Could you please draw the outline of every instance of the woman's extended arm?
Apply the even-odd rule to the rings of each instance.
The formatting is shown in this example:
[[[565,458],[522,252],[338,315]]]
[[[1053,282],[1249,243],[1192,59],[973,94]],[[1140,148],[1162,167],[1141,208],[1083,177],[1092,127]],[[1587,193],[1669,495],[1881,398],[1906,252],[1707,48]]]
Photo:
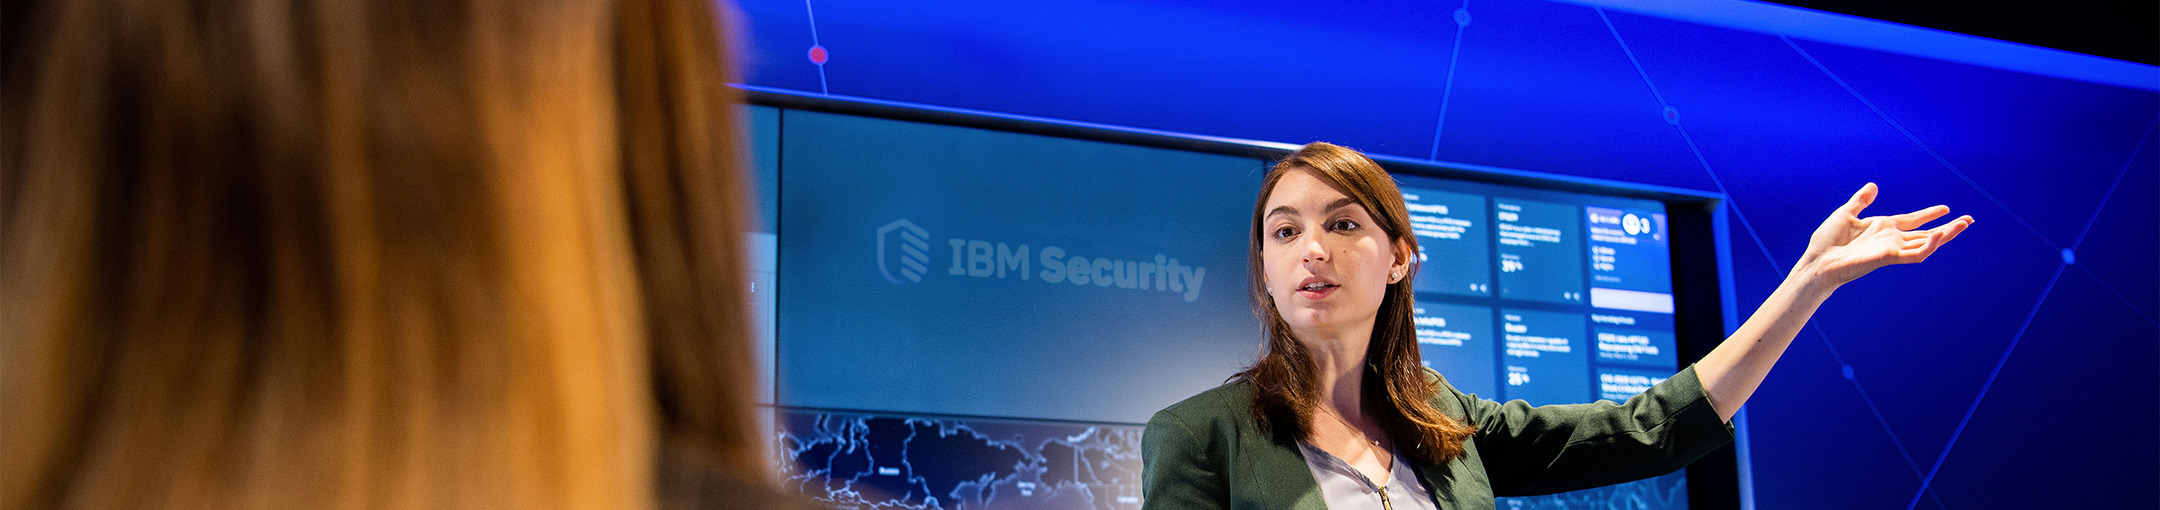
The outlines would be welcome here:
[[[1772,366],[1822,303],[1839,287],[1885,265],[1921,262],[1973,223],[1971,216],[1963,216],[1932,229],[1916,230],[1921,226],[1948,213],[1948,207],[1939,205],[1904,214],[1861,218],[1857,215],[1875,199],[1877,187],[1869,182],[1816,229],[1805,252],[1779,286],[1743,325],[1695,365],[1705,391],[1720,418],[1728,422],[1762,382]]]

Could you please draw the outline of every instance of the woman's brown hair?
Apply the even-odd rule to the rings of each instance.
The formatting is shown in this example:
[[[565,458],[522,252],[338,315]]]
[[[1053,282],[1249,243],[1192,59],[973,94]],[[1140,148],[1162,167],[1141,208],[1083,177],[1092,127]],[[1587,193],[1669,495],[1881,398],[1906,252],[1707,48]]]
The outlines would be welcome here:
[[[1256,314],[1262,321],[1268,349],[1257,362],[1234,377],[1251,384],[1254,416],[1264,428],[1279,436],[1302,440],[1309,436],[1306,426],[1317,404],[1317,364],[1282,317],[1266,287],[1262,253],[1264,211],[1273,190],[1283,175],[1298,169],[1308,170],[1361,205],[1388,237],[1396,255],[1411,257],[1405,277],[1387,287],[1368,346],[1362,392],[1365,400],[1391,438],[1413,445],[1408,454],[1426,463],[1441,464],[1464,454],[1462,444],[1475,429],[1443,414],[1429,402],[1438,394],[1438,383],[1422,366],[1414,328],[1412,282],[1419,267],[1416,238],[1411,233],[1407,208],[1395,183],[1375,162],[1353,149],[1318,141],[1290,153],[1273,166],[1264,181],[1255,204],[1249,239],[1250,291]]]
[[[682,463],[730,480],[763,480],[748,383],[747,313],[740,272],[742,203],[734,96],[714,3],[705,1],[265,0],[78,0],[9,3],[0,118],[0,424],[0,508],[106,508],[651,507],[663,472]]]

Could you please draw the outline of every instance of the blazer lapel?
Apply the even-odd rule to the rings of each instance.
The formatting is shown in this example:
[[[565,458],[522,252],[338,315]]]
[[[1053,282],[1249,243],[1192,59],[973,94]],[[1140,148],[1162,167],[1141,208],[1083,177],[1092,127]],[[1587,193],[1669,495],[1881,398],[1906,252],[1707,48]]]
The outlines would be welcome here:
[[[1449,489],[1454,482],[1451,471],[1445,465],[1437,466],[1420,462],[1415,464],[1416,471],[1425,487],[1434,499],[1435,507],[1443,509],[1456,508],[1456,504],[1451,498],[1453,491]]]
[[[1250,463],[1246,464],[1252,470],[1249,489],[1261,497],[1255,498],[1267,509],[1327,510],[1324,499],[1300,451],[1293,445],[1284,445],[1261,438],[1262,444],[1247,444]]]

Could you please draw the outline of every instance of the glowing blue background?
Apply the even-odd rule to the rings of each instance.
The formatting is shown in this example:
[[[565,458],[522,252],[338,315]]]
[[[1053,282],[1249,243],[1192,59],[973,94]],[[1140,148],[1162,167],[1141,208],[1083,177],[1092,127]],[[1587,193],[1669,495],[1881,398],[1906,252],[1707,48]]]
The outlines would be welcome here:
[[[1730,198],[1735,299],[1746,313],[1776,286],[1821,218],[1866,180],[1885,190],[1872,212],[1902,212],[1942,202],[1980,219],[1977,226],[1924,266],[1889,268],[1839,291],[1792,347],[1748,407],[1754,500],[1762,508],[2156,506],[2153,480],[2160,479],[2160,257],[2160,151],[2152,128],[2160,108],[2160,70],[1744,2],[1650,2],[1632,12],[1542,1],[1408,2],[1383,7],[1266,0],[1234,3],[1189,1],[903,2],[816,0],[744,2],[747,85],[1274,142],[1335,141],[1380,155],[1578,175],[1724,193]],[[831,51],[827,65],[815,66],[805,56],[814,39]],[[1471,21],[1458,30],[1456,8]]]

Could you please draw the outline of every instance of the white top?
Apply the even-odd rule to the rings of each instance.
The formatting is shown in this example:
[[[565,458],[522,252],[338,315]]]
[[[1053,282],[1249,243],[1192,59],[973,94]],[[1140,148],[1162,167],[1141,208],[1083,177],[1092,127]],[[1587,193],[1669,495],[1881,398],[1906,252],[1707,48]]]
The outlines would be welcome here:
[[[1408,460],[1397,452],[1389,451],[1393,457],[1392,468],[1384,483],[1378,483],[1359,472],[1345,461],[1319,448],[1300,440],[1298,445],[1309,468],[1317,483],[1326,506],[1332,510],[1439,510],[1430,493],[1418,478]]]

